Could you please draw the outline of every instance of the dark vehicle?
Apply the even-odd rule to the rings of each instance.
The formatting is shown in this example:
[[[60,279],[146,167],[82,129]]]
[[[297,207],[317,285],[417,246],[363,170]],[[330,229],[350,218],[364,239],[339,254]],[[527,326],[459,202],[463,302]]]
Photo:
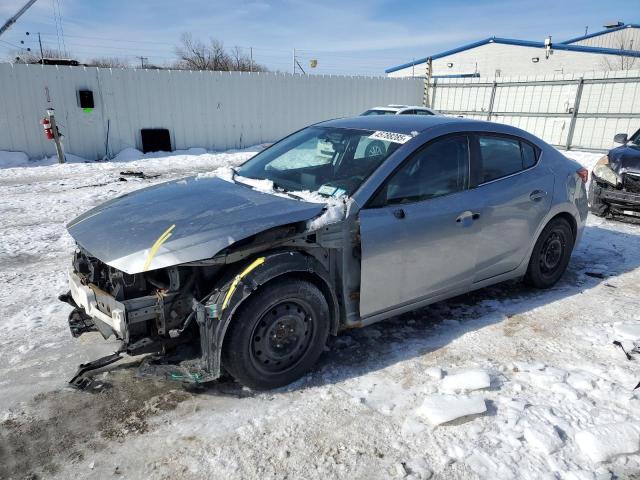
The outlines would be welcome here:
[[[640,222],[640,129],[630,139],[623,133],[615,135],[614,142],[624,144],[612,149],[595,164],[592,173],[592,179],[589,189],[589,202],[591,212],[598,216],[622,217],[635,222]]]
[[[292,382],[309,370],[322,353],[328,336],[350,328],[358,328],[450,297],[510,279],[522,278],[537,288],[551,288],[563,274],[587,218],[586,170],[531,134],[506,125],[440,116],[385,115],[356,117],[322,122],[294,133],[254,156],[238,169],[161,184],[116,198],[78,217],[66,227],[78,244],[69,273],[70,292],[60,297],[74,307],[68,320],[74,337],[94,329],[123,341],[119,354],[82,366],[80,373],[119,360],[119,355],[169,351],[182,343],[199,347],[196,359],[182,364],[187,377],[203,381],[217,379],[224,370],[250,388],[272,388]]]

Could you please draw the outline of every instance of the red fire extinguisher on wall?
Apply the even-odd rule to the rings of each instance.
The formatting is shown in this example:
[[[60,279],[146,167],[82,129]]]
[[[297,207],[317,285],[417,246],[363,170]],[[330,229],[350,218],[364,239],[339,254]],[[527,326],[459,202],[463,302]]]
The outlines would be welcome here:
[[[49,118],[45,117],[39,122],[43,125],[45,137],[50,140],[54,140],[54,136],[51,124]]]

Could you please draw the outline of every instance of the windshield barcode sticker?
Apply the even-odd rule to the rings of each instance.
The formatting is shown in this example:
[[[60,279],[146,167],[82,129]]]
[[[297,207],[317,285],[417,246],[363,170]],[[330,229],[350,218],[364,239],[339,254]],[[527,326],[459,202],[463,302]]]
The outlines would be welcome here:
[[[414,137],[410,136],[412,135],[408,135],[391,132],[381,131],[377,131],[370,135],[369,138],[387,141],[395,143],[403,144]]]

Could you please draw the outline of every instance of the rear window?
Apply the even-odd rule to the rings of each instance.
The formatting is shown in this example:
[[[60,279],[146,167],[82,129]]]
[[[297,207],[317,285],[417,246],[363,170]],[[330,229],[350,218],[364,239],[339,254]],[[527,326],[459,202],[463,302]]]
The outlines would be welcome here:
[[[480,183],[484,183],[510,175],[531,167],[535,165],[538,156],[536,148],[530,144],[511,137],[507,137],[483,135],[479,135],[478,138],[480,148],[481,164],[481,168]]]
[[[368,110],[361,114],[363,116],[386,115],[395,115],[397,111],[380,110],[374,109],[370,109],[372,110]]]

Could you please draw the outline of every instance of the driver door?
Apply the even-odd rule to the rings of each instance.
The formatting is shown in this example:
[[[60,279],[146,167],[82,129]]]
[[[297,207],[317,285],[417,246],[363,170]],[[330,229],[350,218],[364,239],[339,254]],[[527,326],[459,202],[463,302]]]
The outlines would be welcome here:
[[[367,207],[360,211],[360,229],[362,253],[361,268],[360,317],[367,317],[422,300],[472,283],[476,260],[473,238],[477,216],[475,209],[477,201],[469,190],[470,139],[467,135],[456,134],[435,140],[422,147],[404,162],[386,181]]]

